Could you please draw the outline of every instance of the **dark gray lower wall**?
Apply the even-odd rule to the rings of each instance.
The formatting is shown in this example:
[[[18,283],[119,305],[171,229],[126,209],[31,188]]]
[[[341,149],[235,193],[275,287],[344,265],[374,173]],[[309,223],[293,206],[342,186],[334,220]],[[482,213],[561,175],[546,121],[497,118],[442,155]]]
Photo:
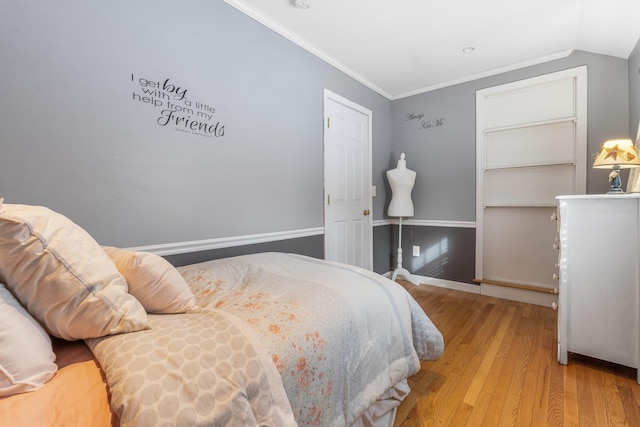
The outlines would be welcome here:
[[[379,226],[373,227],[373,271],[380,274],[383,274],[392,270],[392,266],[395,258],[392,257],[390,250],[393,246],[391,239],[390,228],[389,224],[384,226]]]
[[[475,228],[416,226],[403,225],[402,233],[403,267],[413,274],[453,281],[473,284],[475,269]],[[396,265],[396,255],[398,244],[398,225],[392,225],[390,231],[391,239],[391,252],[392,262],[389,270],[394,271]],[[420,247],[420,256],[412,256],[413,245]]]
[[[475,268],[475,228],[411,226],[403,225],[403,266],[413,274],[466,283],[473,283]],[[324,258],[324,235],[307,237],[189,253],[165,256],[167,260],[175,266],[181,266],[210,260],[262,252],[281,252],[302,254],[320,259]],[[398,225],[385,225],[373,227],[373,271],[382,274],[395,270],[397,261]],[[420,246],[420,256],[414,257],[411,250],[414,245]]]
[[[216,259],[261,252],[283,252],[300,254],[322,259],[324,255],[324,235],[314,236],[248,245],[189,253],[165,256],[165,258],[175,266],[181,266]],[[382,274],[389,272],[395,260],[395,254],[390,252],[389,248],[392,247],[390,225],[373,227],[373,271]]]
[[[191,253],[166,256],[166,259],[175,266],[180,266],[202,262],[210,260],[262,252],[278,252],[295,253],[309,256],[317,258],[323,258],[324,239],[323,235],[307,237],[249,245],[218,249]]]

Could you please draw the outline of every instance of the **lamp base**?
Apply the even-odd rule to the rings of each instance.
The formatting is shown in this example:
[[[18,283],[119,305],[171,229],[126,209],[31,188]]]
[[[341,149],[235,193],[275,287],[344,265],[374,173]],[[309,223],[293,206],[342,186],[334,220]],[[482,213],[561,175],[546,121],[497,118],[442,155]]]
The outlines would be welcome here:
[[[620,166],[614,164],[613,169],[609,176],[610,185],[610,189],[607,194],[617,194],[624,193],[621,187],[620,170]]]

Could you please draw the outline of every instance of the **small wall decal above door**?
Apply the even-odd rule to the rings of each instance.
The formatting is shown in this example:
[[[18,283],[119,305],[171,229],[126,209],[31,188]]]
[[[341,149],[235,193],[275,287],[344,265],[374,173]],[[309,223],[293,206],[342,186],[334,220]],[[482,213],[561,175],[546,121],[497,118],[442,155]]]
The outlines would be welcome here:
[[[418,130],[425,130],[437,127],[443,126],[445,122],[445,118],[443,117],[439,118],[425,119],[425,113],[418,113],[412,112],[407,114],[406,113],[404,120],[405,122],[414,121],[418,122]]]

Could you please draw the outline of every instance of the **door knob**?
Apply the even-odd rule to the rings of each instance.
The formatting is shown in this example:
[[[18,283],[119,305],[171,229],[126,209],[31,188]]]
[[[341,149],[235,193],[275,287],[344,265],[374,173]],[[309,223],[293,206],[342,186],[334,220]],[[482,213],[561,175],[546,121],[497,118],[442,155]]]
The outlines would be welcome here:
[[[363,216],[368,216],[370,215],[370,211],[367,209],[365,209],[363,213],[365,215]]]

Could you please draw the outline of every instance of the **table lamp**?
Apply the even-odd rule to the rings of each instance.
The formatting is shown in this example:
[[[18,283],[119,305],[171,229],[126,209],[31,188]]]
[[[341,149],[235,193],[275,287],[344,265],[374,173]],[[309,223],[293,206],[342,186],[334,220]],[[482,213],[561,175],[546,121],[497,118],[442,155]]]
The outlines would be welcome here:
[[[625,193],[621,188],[621,182],[619,174],[621,169],[626,168],[640,167],[640,162],[633,143],[630,139],[617,139],[606,141],[597,155],[593,165],[594,168],[609,169],[613,171],[609,174],[610,188],[609,193]]]

